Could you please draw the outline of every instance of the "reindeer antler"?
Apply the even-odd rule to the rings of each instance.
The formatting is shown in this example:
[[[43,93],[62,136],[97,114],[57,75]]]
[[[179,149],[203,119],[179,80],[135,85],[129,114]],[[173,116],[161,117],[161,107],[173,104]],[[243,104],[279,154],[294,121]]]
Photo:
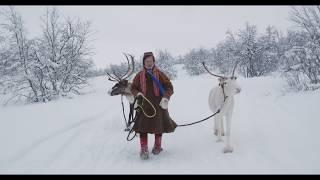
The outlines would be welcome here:
[[[130,63],[128,58],[126,54],[124,53],[123,53],[126,58],[128,66],[128,68],[125,74],[119,78],[121,79],[127,75],[130,70]]]
[[[131,59],[132,66],[132,70],[130,67],[130,64],[129,59],[127,55],[127,54],[123,53],[125,56],[127,61],[128,67],[128,68],[125,74],[120,77],[115,73],[114,69],[112,69],[112,75],[107,72],[108,80],[112,81],[116,81],[120,82],[121,80],[126,79],[132,75],[134,71],[134,57],[132,55],[128,54],[129,55]],[[131,69],[131,73],[130,71]]]
[[[234,67],[232,72],[232,76],[230,77],[234,77],[234,73],[237,66],[239,62],[240,61],[237,61]]]
[[[223,76],[217,75],[212,73],[212,72],[209,71],[204,62],[202,62],[202,64],[207,72],[211,75],[222,78],[226,78]]]
[[[113,81],[119,81],[117,82],[121,81],[115,77],[114,77],[110,74],[107,72],[106,73],[108,77],[108,80]]]
[[[134,61],[134,56],[133,56],[129,54],[128,54],[130,57],[132,66],[132,70],[130,67],[128,55],[127,57],[127,54],[123,53],[125,56],[127,60],[128,66],[128,70],[127,71],[121,78],[127,79],[129,77],[134,73],[134,64],[135,66]],[[131,71],[129,74],[130,68],[131,70]]]

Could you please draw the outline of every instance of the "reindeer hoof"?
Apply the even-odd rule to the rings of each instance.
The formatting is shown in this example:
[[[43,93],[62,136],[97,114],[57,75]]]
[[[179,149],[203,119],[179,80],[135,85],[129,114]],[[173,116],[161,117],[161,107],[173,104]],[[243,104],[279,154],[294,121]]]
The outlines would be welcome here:
[[[225,153],[232,153],[233,152],[233,148],[230,146],[228,146],[224,148],[223,151]]]

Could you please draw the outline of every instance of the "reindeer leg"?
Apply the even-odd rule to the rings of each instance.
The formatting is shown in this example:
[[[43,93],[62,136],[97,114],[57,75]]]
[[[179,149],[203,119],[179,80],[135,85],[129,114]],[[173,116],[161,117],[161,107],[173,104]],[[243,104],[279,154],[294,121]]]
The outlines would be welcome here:
[[[226,153],[231,153],[233,152],[233,148],[230,144],[231,127],[231,124],[232,112],[228,112],[226,115],[226,140],[227,138],[226,146],[224,148],[223,152]]]
[[[224,123],[224,117],[222,117],[221,120],[221,136],[225,136]]]
[[[218,136],[217,142],[222,142],[221,129],[222,117],[220,116],[215,117],[217,118]]]
[[[134,96],[130,94],[125,94],[127,95],[124,95],[129,103],[132,104],[134,103]]]
[[[214,135],[218,136],[219,127],[218,126],[218,120],[219,122],[218,118],[215,118],[214,121]],[[224,122],[223,124],[223,118],[221,118],[221,136],[225,136],[224,125],[223,126]]]
[[[217,136],[218,134],[218,121],[217,123],[218,120],[215,116],[214,121],[214,135]]]

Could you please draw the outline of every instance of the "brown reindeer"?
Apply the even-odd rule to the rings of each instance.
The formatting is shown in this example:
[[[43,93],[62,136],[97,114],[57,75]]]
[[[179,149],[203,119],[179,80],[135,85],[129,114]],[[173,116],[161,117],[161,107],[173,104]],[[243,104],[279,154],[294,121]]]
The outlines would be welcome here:
[[[128,80],[128,79],[134,72],[134,58],[132,55],[128,54],[129,55],[125,54],[124,52],[124,54],[127,60],[128,66],[128,68],[125,74],[121,76],[118,76],[112,69],[113,73],[112,75],[108,73],[107,72],[108,80],[112,81],[117,82],[108,92],[109,95],[114,96],[119,95],[123,95],[126,97],[130,104],[132,104],[134,100],[134,97],[130,90],[131,86],[131,84]],[[130,61],[131,59],[131,67],[130,65]],[[128,55],[130,58],[130,60],[129,61]]]

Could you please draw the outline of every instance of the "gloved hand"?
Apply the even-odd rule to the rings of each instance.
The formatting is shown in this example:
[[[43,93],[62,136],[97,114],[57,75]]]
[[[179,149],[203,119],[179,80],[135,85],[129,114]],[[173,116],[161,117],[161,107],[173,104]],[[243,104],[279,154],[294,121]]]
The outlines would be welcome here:
[[[160,107],[162,107],[164,109],[168,109],[168,105],[169,99],[166,98],[162,98],[160,103]]]

